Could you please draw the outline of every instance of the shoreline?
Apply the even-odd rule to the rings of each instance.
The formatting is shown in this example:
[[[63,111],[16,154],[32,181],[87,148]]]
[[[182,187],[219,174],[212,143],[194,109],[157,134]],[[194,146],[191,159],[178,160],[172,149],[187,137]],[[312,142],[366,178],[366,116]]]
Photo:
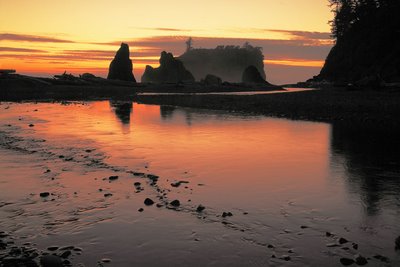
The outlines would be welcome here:
[[[400,121],[397,114],[400,114],[400,108],[398,104],[400,101],[400,91],[380,92],[382,91],[348,91],[344,89],[323,89],[317,90],[284,93],[267,94],[247,95],[220,95],[216,94],[210,95],[136,95],[133,101],[144,104],[152,104],[218,110],[223,110],[235,112],[244,112],[259,115],[263,115],[281,118],[286,118],[296,120],[304,120],[322,122],[338,122],[352,124],[384,126],[400,128]]]

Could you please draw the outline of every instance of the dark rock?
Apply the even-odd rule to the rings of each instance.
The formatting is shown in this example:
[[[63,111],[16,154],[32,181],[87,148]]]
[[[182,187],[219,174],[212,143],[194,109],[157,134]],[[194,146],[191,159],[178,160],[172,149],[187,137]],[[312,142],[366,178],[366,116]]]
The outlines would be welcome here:
[[[210,74],[208,74],[202,81],[205,85],[210,86],[220,86],[222,83],[222,79],[220,77]]]
[[[62,267],[63,265],[62,260],[59,256],[53,255],[45,255],[40,258],[40,262],[43,267]]]
[[[139,212],[143,212],[145,210],[143,208],[139,208],[138,210]]]
[[[159,178],[159,176],[151,174],[147,174],[147,178],[148,178],[153,181],[157,181]]]
[[[111,193],[107,193],[103,195],[105,196],[103,197],[110,197],[114,195]]]
[[[178,200],[174,200],[170,202],[170,205],[175,207],[179,207],[180,205],[180,201]]]
[[[107,79],[114,80],[121,80],[126,81],[137,82],[136,81],[132,72],[133,71],[133,67],[132,62],[129,57],[130,53],[128,44],[122,43],[114,58],[110,64],[109,71]]]
[[[266,80],[263,78],[258,70],[255,66],[251,65],[252,66],[248,66],[244,71],[242,77],[242,82],[245,83],[246,83],[267,84]]]
[[[348,243],[348,240],[342,237],[341,237],[338,242],[340,243],[338,244],[343,244]]]
[[[142,82],[149,83],[190,83],[194,82],[194,78],[192,74],[186,69],[181,61],[173,57],[173,54],[163,51],[159,60],[160,64],[159,68],[154,68],[150,66],[146,66],[145,71],[141,79]]]
[[[196,210],[197,212],[201,212],[206,208],[204,206],[200,204],[197,208]]]
[[[109,179],[111,181],[117,180],[119,177],[120,176],[110,176]]]
[[[141,185],[141,183],[139,182],[135,182],[134,185],[136,187],[140,187]]]
[[[57,246],[51,246],[46,249],[50,251],[54,251],[58,250],[59,247]]]
[[[34,127],[34,124],[29,124],[29,127]]]
[[[353,249],[357,250],[358,248],[358,244],[354,243],[352,245]]]
[[[354,264],[356,262],[352,259],[348,258],[341,258],[340,261],[342,265],[347,266]]]
[[[152,199],[148,198],[147,197],[144,201],[144,204],[148,206],[155,204],[154,203],[154,201]]]
[[[303,225],[299,228],[304,229],[306,229],[310,227]]]
[[[101,261],[104,263],[110,263],[111,261],[111,259],[107,258],[103,258]]]
[[[357,265],[362,265],[360,266],[368,264],[368,262],[366,258],[360,255],[356,255],[355,257],[355,261]]]
[[[159,208],[163,207],[163,204],[159,203],[158,204],[157,202],[156,207]]]
[[[39,194],[41,195],[39,196],[44,198],[49,196],[51,194],[48,192],[42,192]]]
[[[222,215],[222,217],[226,218],[224,217],[230,217],[234,215],[230,212],[223,212]]]
[[[270,248],[274,248],[276,246],[271,245],[273,244],[268,244],[267,247]]]

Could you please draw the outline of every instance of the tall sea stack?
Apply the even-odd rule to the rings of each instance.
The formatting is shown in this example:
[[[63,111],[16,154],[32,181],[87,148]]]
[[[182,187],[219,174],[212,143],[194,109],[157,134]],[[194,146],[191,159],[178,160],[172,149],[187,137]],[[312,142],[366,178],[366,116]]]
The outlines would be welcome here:
[[[128,44],[122,43],[114,58],[110,64],[109,71],[107,79],[116,80],[120,80],[127,81],[136,82],[135,78],[132,72],[133,71],[133,67],[132,62],[129,57],[130,53]]]

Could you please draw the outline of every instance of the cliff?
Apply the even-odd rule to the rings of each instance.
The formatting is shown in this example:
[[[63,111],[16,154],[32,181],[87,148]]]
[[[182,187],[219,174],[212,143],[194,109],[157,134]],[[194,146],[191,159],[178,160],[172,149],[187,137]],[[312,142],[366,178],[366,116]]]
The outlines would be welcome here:
[[[379,1],[369,2],[341,1],[337,7],[333,32],[336,38],[336,43],[330,52],[320,73],[314,80],[325,80],[340,84],[353,83],[357,85],[377,87],[383,83],[396,83],[400,82],[400,15],[400,2],[396,0],[381,0]]]

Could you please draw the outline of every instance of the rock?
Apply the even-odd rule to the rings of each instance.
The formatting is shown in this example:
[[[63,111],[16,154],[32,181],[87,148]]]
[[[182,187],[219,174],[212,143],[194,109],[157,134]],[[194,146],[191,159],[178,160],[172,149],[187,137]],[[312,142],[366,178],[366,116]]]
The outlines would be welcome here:
[[[396,250],[400,250],[400,236],[396,238],[395,243],[395,248]]]
[[[306,229],[310,227],[303,225],[299,228],[304,229]]]
[[[90,73],[82,73],[84,74],[80,75],[80,78],[85,79],[90,79],[88,80],[92,79],[95,79],[96,77],[96,76]]]
[[[135,182],[134,185],[136,187],[140,187],[141,185],[141,183],[139,182]]]
[[[43,267],[62,267],[63,265],[62,260],[59,256],[53,255],[45,255],[40,258],[40,262]]]
[[[338,244],[343,244],[348,243],[348,240],[342,237],[341,237],[338,242],[340,243]]]
[[[163,207],[163,204],[159,203],[158,204],[157,202],[156,207],[159,208]]]
[[[29,127],[34,127],[34,124],[29,124]]]
[[[242,77],[242,82],[245,83],[267,84],[268,84],[261,75],[257,68],[255,66],[251,65],[252,66],[248,66],[244,71]]]
[[[230,212],[223,212],[222,215],[222,217],[226,218],[224,217],[230,217],[234,215]]]
[[[139,212],[143,212],[145,210],[143,208],[139,208],[138,210]]]
[[[358,244],[354,243],[352,245],[353,249],[357,250],[358,248]]]
[[[147,197],[144,201],[144,204],[148,206],[155,204],[154,203],[154,201],[152,199],[148,198]]]
[[[220,77],[210,74],[208,74],[204,79],[203,81],[202,79],[202,83],[203,83],[208,86],[220,86],[222,83],[222,79]]]
[[[111,259],[107,258],[103,258],[101,261],[104,263],[110,263],[111,261]]]
[[[163,51],[159,60],[160,64],[159,68],[154,68],[150,66],[146,66],[145,71],[141,79],[142,82],[147,83],[192,83],[195,81],[193,75],[186,69],[181,61],[173,57],[173,54]]]
[[[171,183],[171,186],[174,187],[178,187],[183,183],[190,183],[187,181],[179,181]],[[186,186],[185,188],[187,188]]]
[[[178,200],[174,200],[170,202],[170,205],[174,207],[179,207],[180,205],[180,201]]]
[[[267,247],[270,248],[275,248],[275,246],[271,244],[268,244]]]
[[[111,181],[117,180],[119,177],[120,176],[110,176],[109,179]]]
[[[105,195],[104,193],[104,197],[110,197],[114,194],[110,193],[106,193]]]
[[[51,194],[48,192],[42,192],[41,194],[40,192],[40,197],[43,197],[44,198],[49,196]]]
[[[340,261],[342,265],[347,266],[354,264],[355,261],[353,259],[347,258],[341,258]]]
[[[197,212],[201,212],[206,208],[204,206],[200,204],[197,208],[196,210]]]
[[[356,264],[361,266],[364,265],[368,264],[368,262],[366,258],[360,255],[356,255],[355,258],[355,260]]]
[[[58,250],[59,247],[57,246],[51,246],[46,249],[50,251],[54,251]]]
[[[114,80],[120,80],[127,81],[136,82],[135,78],[132,72],[133,71],[133,67],[132,62],[129,57],[130,53],[128,44],[122,43],[114,58],[110,64],[109,71],[107,79]]]

